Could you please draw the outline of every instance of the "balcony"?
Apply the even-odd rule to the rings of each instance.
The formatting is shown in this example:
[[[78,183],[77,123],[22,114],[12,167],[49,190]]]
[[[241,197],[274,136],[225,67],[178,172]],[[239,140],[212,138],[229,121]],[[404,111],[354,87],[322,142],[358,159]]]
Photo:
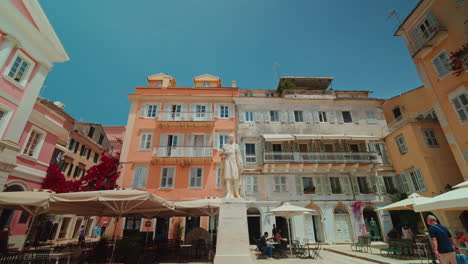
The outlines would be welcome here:
[[[412,50],[412,56],[418,58],[423,58],[431,51],[433,47],[437,45],[446,38],[447,38],[448,34],[447,30],[441,24],[437,23],[436,25],[432,26],[426,28],[426,31],[420,32],[419,37],[414,39]]]
[[[189,162],[193,161],[194,162],[202,162],[204,163],[211,162],[213,153],[212,151],[212,147],[209,146],[205,147],[181,147],[177,146],[173,147],[165,146],[163,147],[154,147],[153,152],[153,159],[157,161],[164,162],[175,162],[175,163],[188,161]]]
[[[158,119],[155,120],[160,123],[160,127],[173,127],[177,128],[192,127],[210,127],[214,125],[214,120],[213,116],[214,116],[212,112],[161,112]]]
[[[266,152],[264,155],[264,159],[265,163],[380,163],[382,162],[377,153],[369,152],[306,152]]]
[[[437,122],[438,120],[434,112],[433,111],[429,111],[429,112],[422,113],[418,112],[405,112],[401,115],[394,119],[392,122],[388,123],[389,132],[392,133],[397,130],[403,127],[407,124],[413,122],[429,123],[433,122]]]

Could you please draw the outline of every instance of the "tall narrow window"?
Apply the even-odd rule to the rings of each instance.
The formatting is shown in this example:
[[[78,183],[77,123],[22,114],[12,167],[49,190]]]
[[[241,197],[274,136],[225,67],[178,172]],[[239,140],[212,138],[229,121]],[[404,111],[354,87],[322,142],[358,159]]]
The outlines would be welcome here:
[[[203,171],[203,167],[191,167],[190,170],[190,188],[201,188],[202,186]]]
[[[133,188],[137,189],[141,189],[146,187],[147,175],[147,168],[145,167],[135,167],[133,181]]]
[[[274,192],[281,193],[287,192],[287,181],[286,176],[274,176]]]
[[[73,170],[74,165],[71,163],[70,162],[70,166],[67,173],[68,177],[69,175],[70,177]]]
[[[220,189],[220,188],[224,187],[222,185],[222,168],[220,167],[216,167],[216,188]]]
[[[12,66],[8,74],[9,78],[10,77],[17,82],[21,82],[25,76],[26,70],[28,69],[29,63],[19,56],[17,56],[14,61]]]
[[[255,144],[253,143],[246,143],[245,146],[245,161],[246,165],[255,165],[256,163],[256,159]]]
[[[303,113],[303,111],[294,111],[294,114],[295,122],[304,122]]]
[[[349,111],[342,111],[341,114],[342,112],[343,122],[346,123],[351,123],[353,122],[351,112]]]
[[[254,121],[253,112],[245,112],[245,121],[248,122],[252,122]]]
[[[229,143],[228,142],[228,136],[226,135],[219,135],[219,149],[221,149],[224,145],[225,144]]]
[[[425,137],[425,140],[427,144],[427,145],[432,146],[437,146],[439,145],[437,139],[436,139],[434,131],[431,129],[425,129],[424,128],[423,133]]]
[[[318,112],[319,114],[319,121],[322,122],[327,122],[327,113],[322,111]]]
[[[229,106],[225,105],[221,105],[220,108],[220,118],[229,118]]]
[[[399,136],[395,138],[398,146],[399,152],[402,154],[404,154],[408,152],[408,149],[405,141],[403,136]]]
[[[451,70],[451,66],[450,59],[447,54],[446,51],[443,51],[437,55],[432,61],[432,62],[437,73],[440,79],[441,78],[442,78],[448,74]]]
[[[98,142],[98,144],[102,145],[104,139],[104,135],[102,134],[100,134]]]
[[[279,111],[270,111],[270,121],[273,122],[278,122],[280,121],[279,116]]]
[[[98,162],[99,158],[99,154],[97,153],[95,153],[93,158],[93,162],[96,163]]]
[[[139,149],[142,150],[149,150],[151,149],[152,141],[152,133],[142,133],[140,137],[140,145]]]
[[[383,178],[386,191],[388,192],[386,193],[393,194],[397,192],[397,191],[395,187],[394,181],[392,176],[384,176]]]
[[[330,184],[332,193],[336,194],[340,194],[342,193],[342,189],[339,177],[329,177]]]
[[[422,191],[426,190],[426,188],[422,174],[420,169],[416,168],[409,172],[410,178],[412,183],[414,187],[414,190],[418,191]]]
[[[75,143],[75,140],[72,138],[70,141],[68,149],[70,150],[74,150],[73,149]]]
[[[366,194],[370,192],[369,187],[367,180],[367,177],[357,177],[357,181],[359,186],[359,189],[360,193]]]
[[[399,107],[397,107],[393,109],[394,118],[397,119],[399,119],[402,115],[401,111]]]
[[[92,126],[89,127],[88,136],[90,138],[92,138],[94,134],[95,128]]]
[[[313,179],[312,177],[302,177],[302,182],[303,194],[313,194],[316,192],[316,188],[314,184]]]
[[[162,168],[161,179],[161,183],[160,187],[163,188],[173,188],[174,182],[174,174],[175,168],[173,167],[164,167]]]
[[[37,157],[39,153],[41,145],[42,145],[42,138],[44,135],[38,131],[37,131],[33,129],[30,134],[29,138],[23,151],[23,155],[24,154],[31,157]]]

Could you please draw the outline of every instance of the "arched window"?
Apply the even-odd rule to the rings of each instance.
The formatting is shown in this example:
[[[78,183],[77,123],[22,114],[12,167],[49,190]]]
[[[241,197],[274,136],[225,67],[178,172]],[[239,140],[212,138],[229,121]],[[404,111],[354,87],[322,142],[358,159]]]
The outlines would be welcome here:
[[[344,214],[348,214],[348,212],[345,208],[339,207],[337,207],[336,209],[335,207],[334,214],[342,214],[342,215]]]

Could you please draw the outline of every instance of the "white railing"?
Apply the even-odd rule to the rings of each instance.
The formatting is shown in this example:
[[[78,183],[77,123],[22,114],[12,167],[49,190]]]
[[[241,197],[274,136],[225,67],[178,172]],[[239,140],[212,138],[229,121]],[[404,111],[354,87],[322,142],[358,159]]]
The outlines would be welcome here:
[[[167,146],[163,147],[154,147],[153,152],[153,157],[212,157],[212,148],[210,147],[180,147],[176,146],[172,147]]]
[[[161,112],[160,115],[159,120],[166,121],[213,121],[213,113],[211,112]]]
[[[299,152],[266,152],[264,155],[264,159],[265,163],[274,162],[285,162],[308,163],[381,163],[382,161],[377,153],[367,152],[362,153],[346,152],[309,152],[305,153]]]
[[[414,39],[413,55],[415,55],[430,41],[439,33],[439,32],[447,30],[443,26],[438,23],[436,25],[427,27],[427,29],[424,33],[420,33],[417,38]]]
[[[245,165],[255,165],[257,164],[257,160],[256,155],[245,155]]]

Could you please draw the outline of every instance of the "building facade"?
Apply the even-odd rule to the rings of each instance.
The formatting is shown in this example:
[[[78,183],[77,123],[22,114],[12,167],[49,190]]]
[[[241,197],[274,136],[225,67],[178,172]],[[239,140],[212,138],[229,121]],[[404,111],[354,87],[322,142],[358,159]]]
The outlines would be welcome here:
[[[36,101],[45,79],[52,67],[53,63],[62,62],[69,60],[65,51],[42,9],[38,1],[14,0],[0,1],[0,190],[3,190],[8,177],[12,172],[17,169],[16,162],[23,149],[21,144],[25,136],[22,132],[29,129],[28,123],[34,108],[38,107]],[[50,158],[43,161],[49,163]]]
[[[134,93],[128,96],[131,104],[121,156],[122,168],[121,186],[128,188],[144,189],[170,200],[181,200],[200,199],[208,197],[221,197],[224,193],[220,185],[220,157],[217,152],[226,141],[228,134],[236,134],[236,121],[233,97],[238,96],[239,90],[233,81],[233,87],[223,87],[220,78],[207,74],[193,78],[194,87],[178,87],[175,78],[165,74],[157,74],[147,78],[149,85],[145,87],[136,87]],[[166,237],[182,236],[195,227],[201,226],[207,229],[209,224],[208,217],[188,217],[186,218],[171,218],[171,223],[167,223],[165,219],[158,219],[155,226],[143,228],[140,219],[127,218],[124,227],[124,232],[139,231],[152,232],[156,229],[155,237]],[[184,228],[183,234],[176,234],[174,228],[177,224]]]
[[[251,240],[258,238],[264,232],[271,232],[273,223],[283,231],[283,236],[287,235],[286,223],[282,218],[266,216],[267,211],[286,202],[316,210],[313,215],[295,217],[291,225],[297,239],[311,242],[346,243],[356,241],[357,237],[371,231],[374,239],[381,240],[391,227],[391,220],[387,212],[376,213],[374,209],[390,202],[386,194],[396,192],[396,179],[386,149],[384,138],[387,130],[382,108],[383,100],[370,98],[367,91],[335,91],[327,89],[333,78],[325,77],[281,77],[279,84],[279,89],[284,81],[294,82],[294,87],[282,92],[275,90],[241,90],[241,96],[234,99],[238,110],[238,137],[245,164],[243,176],[245,197],[252,201],[247,213]]]
[[[432,92],[435,99],[432,106],[437,115],[440,125],[452,152],[459,169],[466,181],[468,177],[468,66],[468,36],[466,32],[466,25],[468,10],[468,4],[464,1],[422,0],[418,4],[398,28],[394,35],[403,37],[424,86]]]
[[[391,160],[403,192],[410,194],[415,192],[423,196],[430,197],[449,191],[451,187],[463,181],[463,178],[435,113],[430,103],[433,96],[431,90],[424,87],[420,87],[385,101],[383,105],[384,114],[388,123],[389,133],[385,140]],[[450,211],[446,212],[433,212],[442,222],[452,230],[463,230],[463,222],[465,217],[461,211]]]
[[[121,153],[122,149],[123,140],[125,135],[125,126],[103,126],[103,128],[106,134],[112,149],[113,153]]]

